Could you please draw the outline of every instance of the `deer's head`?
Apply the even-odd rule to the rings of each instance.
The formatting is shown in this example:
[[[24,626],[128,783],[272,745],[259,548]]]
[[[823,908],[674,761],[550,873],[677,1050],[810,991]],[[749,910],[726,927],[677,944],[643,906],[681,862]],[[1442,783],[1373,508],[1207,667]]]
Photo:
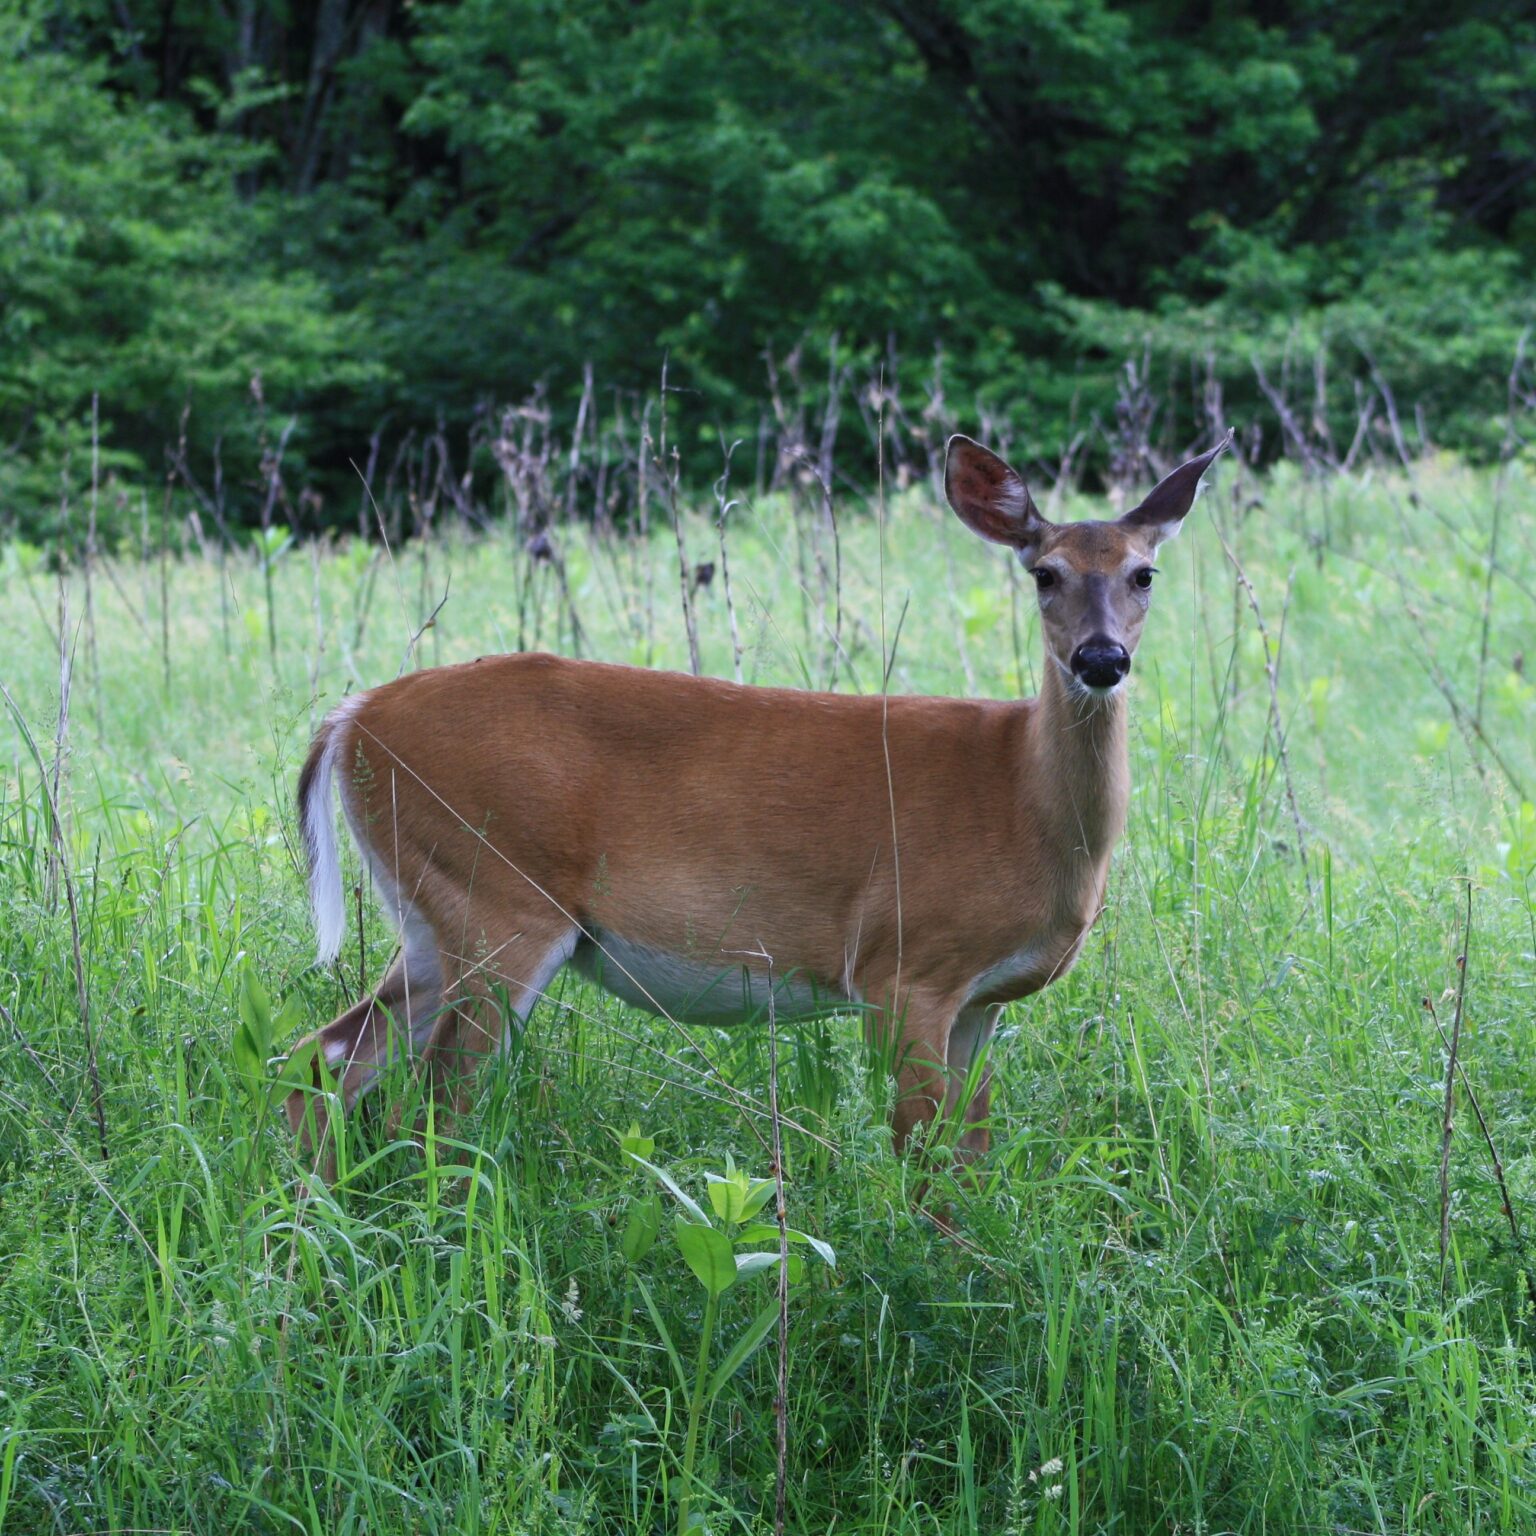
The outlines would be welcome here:
[[[1213,449],[1180,465],[1158,484],[1139,505],[1116,520],[1054,524],[1040,515],[1022,478],[996,454],[965,436],[955,435],[948,443],[945,484],[949,504],[967,527],[982,537],[1014,548],[1036,585],[1046,650],[1074,693],[1104,697],[1119,689],[1127,676],[1149,606],[1155,571],[1153,559],[1159,545],[1179,532],[1206,469],[1230,442],[1230,435]]]

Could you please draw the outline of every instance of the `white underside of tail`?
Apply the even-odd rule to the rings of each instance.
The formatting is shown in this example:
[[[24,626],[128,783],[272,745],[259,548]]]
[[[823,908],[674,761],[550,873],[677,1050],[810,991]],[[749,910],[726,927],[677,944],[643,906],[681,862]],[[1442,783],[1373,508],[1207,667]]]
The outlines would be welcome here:
[[[342,736],[341,728],[368,696],[361,693],[344,699],[328,716],[322,728],[326,733],[326,744],[317,770],[308,787],[301,809],[302,828],[310,859],[310,894],[316,928],[319,964],[329,964],[337,958],[346,930],[346,915],[332,793]]]

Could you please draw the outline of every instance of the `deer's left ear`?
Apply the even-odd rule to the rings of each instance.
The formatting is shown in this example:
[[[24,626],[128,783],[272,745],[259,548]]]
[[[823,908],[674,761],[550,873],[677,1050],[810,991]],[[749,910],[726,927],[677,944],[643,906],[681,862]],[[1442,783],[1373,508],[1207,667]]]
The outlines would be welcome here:
[[[1160,543],[1177,535],[1198,493],[1202,476],[1212,463],[1231,443],[1233,434],[1229,431],[1226,437],[1209,451],[1180,465],[1155,486],[1143,501],[1120,519],[1121,523],[1150,533],[1155,543]]]

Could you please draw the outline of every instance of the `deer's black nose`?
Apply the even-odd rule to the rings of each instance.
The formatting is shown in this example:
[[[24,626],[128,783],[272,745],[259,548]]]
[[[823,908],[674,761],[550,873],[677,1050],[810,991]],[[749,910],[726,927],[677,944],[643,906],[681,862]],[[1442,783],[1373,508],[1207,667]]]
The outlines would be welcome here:
[[[1102,637],[1094,637],[1077,648],[1071,659],[1072,672],[1085,685],[1092,688],[1109,688],[1119,683],[1130,671],[1131,657],[1122,645]]]

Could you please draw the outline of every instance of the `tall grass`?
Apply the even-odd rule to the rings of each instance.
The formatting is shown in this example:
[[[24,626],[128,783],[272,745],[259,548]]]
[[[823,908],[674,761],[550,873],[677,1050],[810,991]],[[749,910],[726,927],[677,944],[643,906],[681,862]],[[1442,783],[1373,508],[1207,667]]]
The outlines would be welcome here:
[[[912,1215],[909,1167],[888,1152],[885,1081],[867,1067],[853,1019],[780,1028],[789,1223],[832,1247],[836,1269],[811,1264],[790,1293],[787,1528],[810,1533],[1527,1532],[1536,1528],[1536,1386],[1526,1272],[1463,1099],[1452,1143],[1449,1282],[1441,1297],[1438,1175],[1445,1055],[1423,1001],[1455,992],[1464,881],[1475,905],[1461,1059],[1501,1153],[1521,1233],[1536,1223],[1536,906],[1536,705],[1522,655],[1536,631],[1536,486],[1511,467],[1496,566],[1489,568],[1491,478],[1430,461],[1407,478],[1223,478],[1172,548],[1136,669],[1132,814],[1105,917],[1073,975],[1008,1013],[996,1047],[994,1151],[973,1180],[952,1187],[960,1242]],[[346,688],[525,641],[661,665],[688,664],[673,527],[644,542],[565,534],[558,570],[489,531],[383,552],[361,544],[168,564],[98,563],[93,594],[100,676],[77,674],[60,798],[103,1084],[111,1160],[97,1150],[67,912],[49,880],[49,816],[41,769],[8,723],[0,814],[0,1531],[527,1532],[672,1529],[706,1304],[720,1362],[771,1299],[772,1276],[748,1277],[708,1302],[664,1220],[648,1246],[628,1236],[654,1185],[619,1143],[634,1122],[652,1161],[696,1201],[727,1160],[766,1176],[767,1036],[692,1030],[687,1041],[566,977],[508,1057],[485,1071],[473,1112],[406,1142],[376,1113],[349,1129],[336,1185],[310,1180],[235,1049],[256,998],[288,1036],[332,1016],[387,959],[390,936],[371,908],[334,973],[315,970],[290,801],[295,768],[319,713]],[[840,687],[875,691],[894,635],[893,690],[1031,692],[1036,632],[1007,565],[961,535],[920,486],[891,504],[881,593],[875,521],[843,512],[836,593],[816,579],[819,532],[774,497],[730,512],[731,579],[747,680],[798,685],[826,677],[834,626]],[[695,1520],[715,1533],[772,1528],[776,1352],[752,1353],[706,1407],[691,1492]],[[2,552],[11,623],[0,674],[46,757],[58,706],[51,577],[18,548]],[[692,592],[703,669],[730,676],[736,653],[719,583]],[[1277,752],[1262,635],[1209,520],[1216,518],[1248,576],[1279,661],[1274,693],[1289,752]],[[690,549],[716,545],[702,508],[679,524]],[[1288,769],[1311,860],[1304,874],[1283,776]]]

